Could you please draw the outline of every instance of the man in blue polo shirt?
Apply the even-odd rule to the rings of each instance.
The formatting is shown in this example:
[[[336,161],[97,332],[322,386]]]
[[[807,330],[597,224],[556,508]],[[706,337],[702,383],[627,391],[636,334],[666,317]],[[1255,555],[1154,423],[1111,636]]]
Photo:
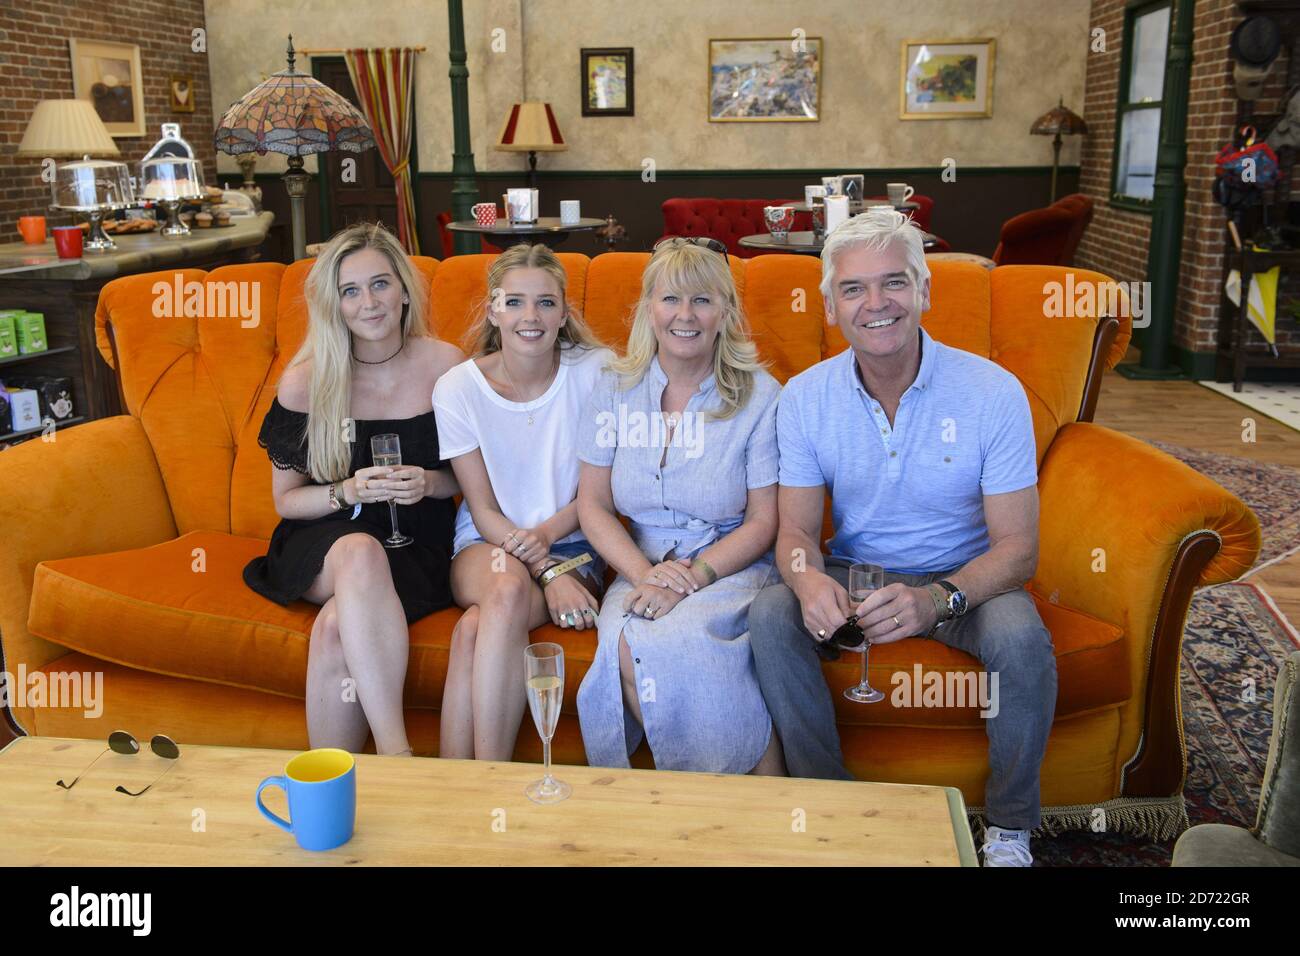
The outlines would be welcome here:
[[[824,246],[822,291],[829,324],[840,326],[851,347],[789,380],[778,406],[780,528],[774,554],[785,583],[767,587],[751,605],[748,624],[757,673],[792,775],[846,779],[830,693],[821,674],[819,647],[853,612],[871,644],[923,634],[974,655],[996,679],[997,700],[987,724],[990,771],[986,792],[985,865],[1030,865],[1029,832],[1040,823],[1039,771],[1054,713],[1057,684],[1052,641],[1024,587],[1036,568],[1038,537],[1037,467],[1032,419],[1025,392],[1014,375],[986,359],[935,341],[919,325],[929,305],[930,279],[919,232],[902,214],[882,206],[847,221],[834,231]],[[855,608],[845,588],[851,562],[883,565],[886,584]],[[831,494],[835,533],[824,561],[819,538],[825,490]]]

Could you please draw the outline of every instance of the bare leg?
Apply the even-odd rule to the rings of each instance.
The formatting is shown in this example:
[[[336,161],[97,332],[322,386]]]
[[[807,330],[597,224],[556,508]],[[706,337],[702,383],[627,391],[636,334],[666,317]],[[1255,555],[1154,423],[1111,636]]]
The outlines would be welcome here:
[[[468,546],[454,559],[452,567],[452,592],[461,606],[478,605],[479,611],[471,682],[474,755],[477,759],[511,760],[526,701],[524,651],[529,642],[529,631],[550,619],[541,589],[532,581],[523,563],[504,555],[505,566],[494,560],[495,547],[485,543]]]
[[[310,640],[306,692],[306,708],[309,740],[311,748],[336,747],[356,753],[364,747],[369,733],[369,727],[345,661],[338,629],[335,602],[331,596],[322,607],[315,620]]]
[[[322,572],[304,598],[322,602],[333,596],[339,636],[347,671],[355,679],[357,696],[375,739],[376,749],[379,754],[404,754],[410,751],[404,725],[402,698],[409,651],[409,637],[404,612],[394,587],[385,550],[379,541],[366,533],[353,533],[338,539],[328,552]]]
[[[457,623],[452,635],[447,677],[443,693],[440,714],[440,758],[474,759],[474,749],[472,681],[479,614],[479,606],[473,605],[466,610]]]

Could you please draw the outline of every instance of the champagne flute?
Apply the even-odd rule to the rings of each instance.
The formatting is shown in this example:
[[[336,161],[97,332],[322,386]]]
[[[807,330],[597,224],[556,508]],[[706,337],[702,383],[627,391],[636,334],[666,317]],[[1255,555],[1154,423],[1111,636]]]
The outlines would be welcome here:
[[[538,804],[556,803],[566,799],[572,792],[571,786],[552,777],[550,765],[551,741],[557,725],[563,697],[564,677],[564,658],[562,646],[554,643],[536,643],[525,648],[526,668],[526,687],[529,706],[536,726],[544,746],[544,778],[525,787],[525,795]]]
[[[856,608],[874,591],[884,587],[884,569],[881,565],[865,564],[851,564],[849,571],[849,595],[852,605]],[[868,678],[868,659],[870,642],[865,639],[860,646],[862,658],[860,683],[845,690],[844,696],[851,701],[869,703],[879,702],[884,699],[884,694],[870,686]]]
[[[388,433],[372,436],[371,441],[372,458],[374,466],[396,468],[400,468],[401,462],[400,440],[398,434]],[[410,544],[414,540],[409,536],[402,534],[399,529],[396,503],[390,499],[389,503],[392,533],[383,543],[386,548],[399,548]]]

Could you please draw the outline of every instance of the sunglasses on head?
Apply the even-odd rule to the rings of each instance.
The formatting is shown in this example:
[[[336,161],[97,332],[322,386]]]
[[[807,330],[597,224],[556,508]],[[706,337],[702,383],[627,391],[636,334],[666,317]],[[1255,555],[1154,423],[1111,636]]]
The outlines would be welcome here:
[[[728,254],[726,245],[719,240],[708,237],[692,237],[673,236],[663,238],[656,242],[652,248],[652,252],[658,252],[662,248],[680,247],[687,245],[696,245],[720,253],[729,264]]]

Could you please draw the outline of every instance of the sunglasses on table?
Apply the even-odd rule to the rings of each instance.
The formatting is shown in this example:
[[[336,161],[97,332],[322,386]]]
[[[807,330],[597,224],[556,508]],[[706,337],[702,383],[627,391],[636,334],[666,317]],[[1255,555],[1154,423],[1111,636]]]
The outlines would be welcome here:
[[[72,789],[76,784],[94,765],[98,760],[111,751],[123,755],[133,755],[140,752],[140,743],[127,731],[115,731],[109,736],[106,749],[97,756],[70,784],[61,779],[56,781],[57,785],[66,790]],[[163,776],[173,768],[180,755],[178,745],[167,736],[159,734],[151,739],[150,746],[154,754],[173,762],[147,786],[139,791],[133,792],[120,785],[115,788],[116,791],[132,796],[140,796],[153,786]]]
[[[672,236],[663,238],[656,242],[652,248],[652,254],[658,252],[662,248],[670,248],[691,245],[697,246],[717,252],[729,263],[727,248],[725,244],[719,240],[709,237],[693,237]]]

